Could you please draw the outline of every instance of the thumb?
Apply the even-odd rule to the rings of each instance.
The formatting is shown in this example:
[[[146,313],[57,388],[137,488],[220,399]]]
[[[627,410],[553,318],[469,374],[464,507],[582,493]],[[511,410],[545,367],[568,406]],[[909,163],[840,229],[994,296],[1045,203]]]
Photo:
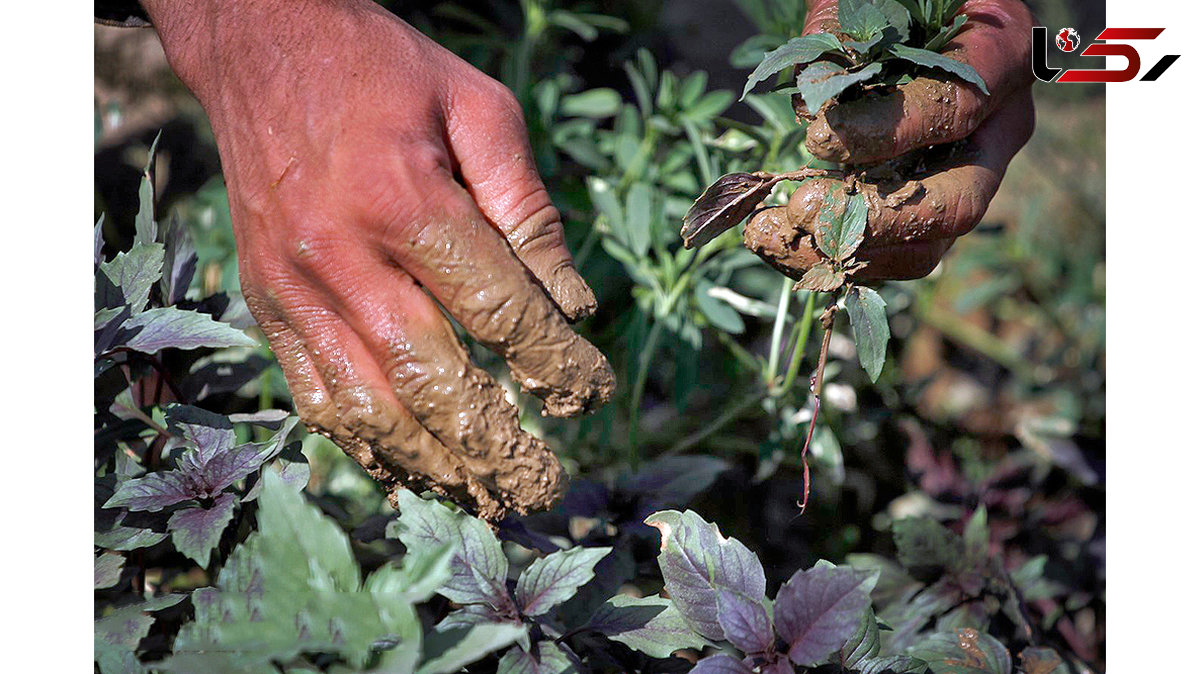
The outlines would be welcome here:
[[[450,149],[464,185],[487,220],[504,236],[519,259],[538,281],[569,321],[575,321],[592,314],[597,306],[594,294],[576,270],[570,253],[566,246],[560,214],[554,206],[537,172],[520,106],[509,90],[489,77],[459,88],[447,112]]]

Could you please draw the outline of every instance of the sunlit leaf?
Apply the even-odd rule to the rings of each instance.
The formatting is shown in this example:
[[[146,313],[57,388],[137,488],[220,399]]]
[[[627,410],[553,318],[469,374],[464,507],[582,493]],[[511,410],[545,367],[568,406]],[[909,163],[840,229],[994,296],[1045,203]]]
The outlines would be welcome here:
[[[755,210],[761,201],[767,197],[778,179],[767,175],[743,173],[731,173],[721,177],[706,189],[687,212],[681,232],[685,247],[691,248],[703,245],[725,231],[737,225]]]

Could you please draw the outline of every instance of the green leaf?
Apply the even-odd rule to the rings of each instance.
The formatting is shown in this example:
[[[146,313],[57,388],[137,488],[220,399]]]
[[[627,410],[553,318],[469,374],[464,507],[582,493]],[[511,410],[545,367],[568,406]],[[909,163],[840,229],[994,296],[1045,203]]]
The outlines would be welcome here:
[[[836,262],[841,262],[849,258],[863,241],[867,219],[867,207],[865,197],[861,192],[847,197],[843,206],[838,197],[844,191],[840,184],[834,182],[827,193],[818,214],[818,223],[815,236],[819,249]]]
[[[106,552],[96,557],[94,561],[94,589],[105,589],[113,586],[118,582],[125,562],[124,556]]]
[[[697,122],[704,122],[724,112],[734,100],[733,93],[725,90],[716,90],[708,93],[695,103],[684,108],[682,113],[684,117]]]
[[[576,548],[558,551],[536,560],[521,573],[516,586],[516,599],[523,613],[528,616],[539,616],[574,596],[579,589],[593,578],[595,565],[611,551],[612,547]]]
[[[860,362],[873,383],[877,380],[886,358],[886,349],[890,334],[887,321],[884,300],[872,289],[856,285],[846,296],[846,303]]]
[[[490,623],[474,625],[465,636],[441,654],[425,663],[417,670],[417,674],[451,674],[495,651],[513,644],[527,632],[527,628],[521,624],[503,623]]]
[[[1012,659],[1008,651],[997,639],[986,633],[970,628],[961,628],[954,632],[940,632],[929,636],[910,651],[913,656],[926,661],[932,674],[1012,674]]]
[[[143,245],[151,245],[157,240],[157,227],[154,214],[154,202],[155,198],[153,185],[154,175],[155,156],[158,143],[161,138],[161,129],[156,136],[149,150],[147,162],[144,167],[139,188],[139,207],[135,220],[135,243]]]
[[[745,324],[738,311],[724,301],[713,296],[709,291],[716,287],[706,279],[702,279],[697,282],[694,291],[694,295],[698,308],[714,327],[731,334],[742,334],[745,330]]]
[[[615,90],[608,88],[596,88],[579,93],[562,97],[560,111],[565,115],[574,117],[603,118],[611,117],[619,111],[621,103],[620,95]]]
[[[880,648],[880,632],[877,620],[874,612],[869,607],[863,615],[859,625],[855,632],[845,643],[832,661],[836,664],[840,664],[849,669],[855,669],[862,662],[878,655]]]
[[[950,73],[978,87],[985,95],[989,93],[986,84],[980,75],[972,66],[941,54],[900,44],[895,44],[890,49],[891,53],[897,57],[925,67],[939,69]]]
[[[177,636],[173,655],[159,666],[166,671],[190,672],[203,671],[240,672],[270,671],[272,661],[288,661],[302,651],[337,654],[360,668],[383,643],[400,644],[384,652],[381,658],[402,671],[412,671],[421,638],[420,623],[400,584],[380,581],[368,591],[360,581],[360,571],[342,527],[304,499],[272,471],[265,471],[258,501],[258,528],[227,558],[214,586],[192,592],[195,620],[184,625]]]
[[[604,603],[589,620],[588,627],[609,638],[655,658],[667,658],[675,651],[686,648],[702,649],[708,642],[692,630],[670,600],[658,597],[635,598],[624,595],[617,595]]]
[[[111,282],[120,290],[126,304],[130,305],[134,315],[138,314],[146,307],[151,287],[161,278],[164,256],[163,245],[156,243],[135,244],[130,251],[118,253],[112,260],[100,264],[100,269]]]
[[[485,523],[458,510],[454,510],[433,499],[423,499],[407,490],[401,489],[396,492],[401,517],[388,526],[388,535],[397,538],[409,549],[419,549],[432,546],[453,545],[454,551],[450,563],[451,578],[437,592],[459,604],[486,604],[498,609],[513,606],[505,585],[509,565],[498,540]]]
[[[990,536],[987,521],[987,508],[981,504],[977,508],[966,525],[963,536],[965,547],[966,560],[969,564],[976,566],[984,564],[988,558]]]
[[[652,214],[652,203],[653,193],[649,184],[641,182],[632,185],[626,197],[626,231],[630,249],[636,256],[645,256],[649,250],[651,242]]]
[[[859,662],[856,671],[860,674],[922,674],[926,672],[928,666],[925,661],[906,655],[891,655],[868,658]]]
[[[828,263],[820,262],[805,272],[797,284],[799,289],[817,292],[830,292],[842,286],[845,281],[845,273],[836,269]]]
[[[839,95],[853,85],[870,80],[882,71],[882,63],[872,63],[859,70],[852,72],[830,62],[822,61],[809,65],[797,75],[797,86],[808,110],[813,114],[817,113],[825,102]]]
[[[895,521],[892,525],[893,538],[898,552],[897,559],[907,569],[937,567],[949,569],[957,568],[964,555],[964,546],[961,538],[930,517],[911,517]]]
[[[842,31],[858,40],[868,40],[880,33],[889,25],[888,16],[871,2],[862,0],[839,0],[837,16]]]
[[[427,601],[451,577],[450,564],[455,551],[454,546],[450,543],[441,546],[407,551],[399,568],[389,562],[372,573],[365,582],[365,588],[372,593],[380,595],[403,595],[406,601],[417,603]]]
[[[743,99],[756,85],[784,68],[794,65],[810,63],[826,52],[840,50],[841,45],[835,36],[825,33],[817,33],[805,36],[793,38],[778,48],[765,54],[762,61],[749,77],[739,100]]]
[[[257,346],[256,341],[228,324],[216,321],[208,314],[190,310],[183,310],[172,307],[162,307],[147,310],[128,319],[122,327],[132,330],[139,330],[123,345],[134,350],[152,354],[168,348],[183,349],[232,347],[237,346]]]
[[[924,48],[929,51],[937,53],[942,52],[947,44],[960,33],[968,18],[965,14],[956,16],[950,24],[941,28],[939,32],[927,42]]]

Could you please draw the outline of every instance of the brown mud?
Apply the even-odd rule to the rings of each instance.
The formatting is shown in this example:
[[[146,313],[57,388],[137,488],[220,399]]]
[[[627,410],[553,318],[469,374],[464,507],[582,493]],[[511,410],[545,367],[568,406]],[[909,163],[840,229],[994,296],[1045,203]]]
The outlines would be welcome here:
[[[867,265],[852,274],[859,281],[915,279],[929,274],[955,239],[974,228],[986,208],[986,196],[994,192],[990,174],[973,165],[974,154],[960,143],[914,154],[849,175],[845,179],[817,178],[807,180],[793,193],[787,206],[764,209],[751,217],[744,230],[744,245],[787,276],[797,279],[824,259],[814,240],[820,209],[831,187],[842,198],[834,213],[843,211],[851,190],[865,196],[868,212],[864,242],[855,254],[855,261]]]

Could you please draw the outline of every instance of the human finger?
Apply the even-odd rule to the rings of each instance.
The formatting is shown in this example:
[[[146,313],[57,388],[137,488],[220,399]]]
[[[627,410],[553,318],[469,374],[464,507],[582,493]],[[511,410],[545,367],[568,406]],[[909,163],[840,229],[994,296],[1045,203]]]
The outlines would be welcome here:
[[[560,465],[547,445],[521,429],[516,409],[506,398],[504,389],[487,373],[470,362],[468,355],[438,307],[404,271],[366,253],[356,256],[364,262],[351,274],[317,272],[321,288],[353,331],[353,337],[342,336],[341,343],[361,342],[363,354],[377,365],[384,383],[421,426],[462,459],[469,473],[489,487],[504,506],[521,512],[547,507],[556,498],[564,478]]]
[[[510,90],[487,77],[485,82],[459,85],[448,112],[447,126],[449,146],[464,186],[488,222],[503,235],[517,257],[533,275],[571,322],[595,313],[596,297],[575,268],[565,240],[561,218],[537,172],[520,106]]]
[[[488,224],[464,190],[447,177],[415,177],[410,174],[397,179],[417,183],[411,188],[428,195],[420,209],[411,210],[387,223],[383,246],[390,259],[428,290],[473,337],[506,359],[515,379],[523,389],[543,399],[547,415],[568,416],[594,409],[611,398],[615,384],[612,370],[604,356],[591,344],[575,333],[495,230]]]
[[[504,509],[479,481],[470,475],[463,461],[427,432],[388,391],[386,383],[369,365],[369,358],[354,359],[347,348],[346,335],[337,335],[336,319],[330,317],[320,322],[325,326],[309,330],[312,350],[280,314],[280,307],[264,308],[264,302],[250,302],[258,307],[255,313],[285,376],[298,413],[311,432],[327,436],[391,493],[397,486],[429,488],[470,506],[482,516],[499,516]],[[313,352],[326,355],[318,364]],[[361,364],[356,367],[350,364],[356,360]]]

